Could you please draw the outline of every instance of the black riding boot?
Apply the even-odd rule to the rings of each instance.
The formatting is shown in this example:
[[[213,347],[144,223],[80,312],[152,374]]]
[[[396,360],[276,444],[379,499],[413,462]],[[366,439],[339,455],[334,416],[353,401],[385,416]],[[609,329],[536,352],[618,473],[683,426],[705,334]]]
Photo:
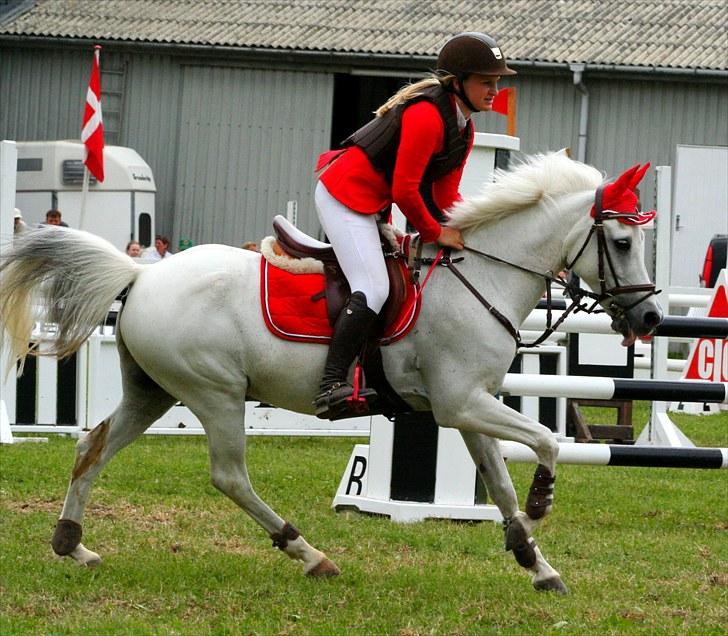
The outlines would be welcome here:
[[[372,325],[377,317],[376,313],[367,307],[366,296],[361,292],[354,292],[336,321],[328,353],[323,377],[320,386],[320,392],[313,401],[317,416],[323,419],[333,419],[358,414],[351,411],[347,399],[353,395],[354,389],[348,382],[348,373],[350,367],[366,340]],[[365,399],[368,404],[376,398],[376,392],[372,389],[360,389],[359,397]],[[362,415],[369,410],[362,405]]]

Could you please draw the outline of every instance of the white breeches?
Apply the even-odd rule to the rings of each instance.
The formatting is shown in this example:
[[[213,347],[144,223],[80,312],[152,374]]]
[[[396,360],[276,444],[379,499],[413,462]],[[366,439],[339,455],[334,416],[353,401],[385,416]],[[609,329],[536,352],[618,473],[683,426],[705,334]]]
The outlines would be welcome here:
[[[379,313],[388,296],[389,290],[389,281],[377,227],[376,216],[356,212],[346,207],[332,196],[319,180],[315,192],[315,198],[319,219],[349,284],[352,292],[360,291],[366,296],[367,304],[372,311]]]

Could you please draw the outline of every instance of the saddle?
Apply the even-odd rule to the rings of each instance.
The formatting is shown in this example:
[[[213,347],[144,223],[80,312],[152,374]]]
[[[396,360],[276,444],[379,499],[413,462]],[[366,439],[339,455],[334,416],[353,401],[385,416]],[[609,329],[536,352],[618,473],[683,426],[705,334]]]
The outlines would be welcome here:
[[[332,335],[334,323],[348,300],[350,289],[331,246],[316,240],[297,229],[282,216],[276,216],[273,223],[277,239],[266,237],[261,243],[261,302],[265,324],[274,335],[287,340],[328,344]],[[405,236],[400,243],[380,225],[380,233],[384,234],[382,241],[389,278],[390,292],[369,340],[364,347],[359,359],[366,378],[366,385],[376,390],[379,399],[370,414],[381,413],[390,418],[397,413],[410,411],[409,407],[388,383],[384,371],[380,346],[390,344],[404,337],[413,327],[419,314],[420,304],[419,286],[415,277],[411,277],[403,251],[409,245],[410,236]]]
[[[285,217],[278,215],[272,220],[277,241],[265,239],[264,244],[277,256],[289,260],[297,259],[309,265],[300,267],[293,263],[289,264],[279,258],[271,259],[264,248],[265,263],[263,269],[268,270],[270,266],[282,266],[290,272],[308,274],[323,273],[323,287],[311,295],[310,300],[314,303],[325,301],[328,324],[332,328],[339,314],[347,302],[351,291],[331,246],[309,236],[290,223]],[[391,231],[384,230],[382,241],[389,280],[389,296],[379,316],[373,333],[382,344],[388,344],[403,337],[412,327],[419,311],[418,285],[411,279],[400,245]],[[264,301],[269,304],[271,293],[275,293],[269,275],[263,282]],[[309,281],[309,290],[316,285],[316,281]],[[306,282],[302,281],[290,281],[291,285]],[[310,334],[318,336],[323,334]]]

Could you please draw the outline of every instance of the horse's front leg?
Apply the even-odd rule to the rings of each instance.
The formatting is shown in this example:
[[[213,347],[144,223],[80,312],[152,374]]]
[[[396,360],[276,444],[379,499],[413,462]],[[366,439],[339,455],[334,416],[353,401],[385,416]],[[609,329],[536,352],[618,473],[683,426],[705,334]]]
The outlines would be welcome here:
[[[523,443],[533,450],[539,461],[528,495],[525,512],[532,521],[539,521],[550,512],[553,504],[553,487],[555,480],[556,459],[559,451],[559,447],[550,430],[502,403],[484,388],[477,387],[463,397],[461,404],[454,404],[452,400],[442,403],[433,402],[433,411],[436,421],[442,426],[483,434],[490,437]]]
[[[558,572],[546,561],[531,535],[532,528],[537,524],[530,520],[527,515],[519,511],[517,497],[497,440],[484,435],[467,431],[460,432],[475,464],[478,473],[493,501],[503,515],[506,544],[506,550],[512,551],[518,563],[531,573],[532,583],[537,590],[552,590],[563,594],[568,593],[568,589],[562,581]]]

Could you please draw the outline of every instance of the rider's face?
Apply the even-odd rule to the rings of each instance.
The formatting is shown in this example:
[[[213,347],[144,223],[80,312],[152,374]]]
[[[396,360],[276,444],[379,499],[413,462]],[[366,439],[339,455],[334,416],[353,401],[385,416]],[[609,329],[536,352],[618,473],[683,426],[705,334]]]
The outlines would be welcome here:
[[[497,84],[501,76],[493,76],[478,74],[470,74],[463,82],[463,89],[467,97],[473,105],[480,111],[488,111],[492,110],[492,103],[498,91]]]

